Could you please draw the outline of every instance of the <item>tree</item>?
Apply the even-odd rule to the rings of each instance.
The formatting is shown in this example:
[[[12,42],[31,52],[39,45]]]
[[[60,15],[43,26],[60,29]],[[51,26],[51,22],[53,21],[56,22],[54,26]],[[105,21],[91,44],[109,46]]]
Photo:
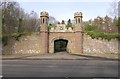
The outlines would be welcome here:
[[[110,4],[109,13],[113,18],[115,17],[118,17],[118,4],[117,0],[115,0]]]
[[[95,26],[97,27],[97,31],[100,32],[104,31],[103,30],[103,18],[99,16],[96,18],[97,23],[96,21],[97,25]]]
[[[120,17],[118,17],[118,33],[120,33]]]
[[[24,11],[25,10],[21,8],[18,2],[13,1],[11,2],[8,0],[3,1],[5,2],[0,3],[0,6],[2,6],[1,10],[2,12],[2,35],[3,33],[2,41],[5,41],[2,43],[6,44],[7,40],[9,40],[9,36],[14,34],[15,33],[19,33],[17,34],[24,32],[34,32],[39,25],[39,20],[36,12],[32,11],[31,11],[30,15],[29,13],[25,13]],[[6,35],[7,35],[7,37],[3,37]]]
[[[120,0],[118,3],[118,19],[120,16]]]
[[[107,33],[110,32],[110,28],[112,23],[112,19],[106,15],[104,18],[105,26],[107,27],[106,30]]]
[[[61,24],[65,24],[65,22],[66,21],[62,20]]]
[[[38,19],[38,16],[36,12],[35,11],[31,11],[29,19],[30,19],[29,24],[30,24],[30,28],[32,29],[29,29],[33,32],[34,32],[36,27],[38,27],[37,23]]]
[[[6,1],[2,3],[2,19],[3,25],[2,24],[3,32],[3,33],[10,34],[17,32],[15,31],[15,27],[18,27],[19,23],[18,24],[19,19],[18,21],[19,17],[18,18],[19,14],[19,3],[15,2],[10,2],[6,0]]]
[[[39,21],[38,16],[36,12],[32,11],[29,13],[25,13],[23,9],[21,9],[20,12],[19,25],[19,29],[18,27],[19,32],[33,32],[38,30],[39,28]]]
[[[69,26],[70,27],[72,28],[72,24],[70,19],[69,19],[66,26],[68,30]]]
[[[5,2],[2,2],[0,6],[2,7],[2,41],[3,45],[6,45],[8,40],[10,39],[10,35],[17,32],[15,28],[16,27],[20,26],[19,25],[19,16],[18,18],[19,14],[19,9],[20,7],[18,2],[13,2],[15,1],[11,2],[7,0],[3,1]]]
[[[91,26],[92,24],[92,20],[91,18],[88,22]]]
[[[118,31],[118,18],[116,17],[112,20],[111,29],[112,34],[113,33],[117,33]]]
[[[49,23],[53,24],[57,24],[57,19],[56,21],[55,17],[51,16],[49,16]]]
[[[55,27],[58,22],[55,18],[56,17],[50,16],[49,17],[49,24],[48,28],[51,29],[53,27]]]

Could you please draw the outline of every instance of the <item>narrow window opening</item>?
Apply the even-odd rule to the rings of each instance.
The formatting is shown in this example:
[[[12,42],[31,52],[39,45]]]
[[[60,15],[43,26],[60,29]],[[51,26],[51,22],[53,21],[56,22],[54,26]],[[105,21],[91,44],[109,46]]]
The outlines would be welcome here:
[[[44,22],[44,17],[43,19],[43,24]]]
[[[80,18],[78,18],[78,22],[80,23]]]

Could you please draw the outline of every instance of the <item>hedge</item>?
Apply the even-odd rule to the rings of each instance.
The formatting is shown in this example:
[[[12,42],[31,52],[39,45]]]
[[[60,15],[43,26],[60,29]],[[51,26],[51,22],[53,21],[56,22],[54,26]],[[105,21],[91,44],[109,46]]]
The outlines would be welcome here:
[[[86,31],[84,32],[88,34],[87,35],[91,36],[91,38],[95,39],[93,38],[100,39],[98,38],[110,40],[112,39],[116,39],[120,40],[120,34],[114,34],[102,33],[98,33],[91,31]]]

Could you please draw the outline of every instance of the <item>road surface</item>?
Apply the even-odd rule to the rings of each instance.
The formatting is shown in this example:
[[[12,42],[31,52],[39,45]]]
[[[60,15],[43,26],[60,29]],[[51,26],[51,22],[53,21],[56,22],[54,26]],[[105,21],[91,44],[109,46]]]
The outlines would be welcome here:
[[[96,59],[87,60],[81,59],[83,60],[62,60],[58,59],[60,60],[3,60],[2,68],[3,72],[1,73],[3,73],[3,77],[118,77],[118,61],[114,60],[104,60],[99,59],[95,60]]]

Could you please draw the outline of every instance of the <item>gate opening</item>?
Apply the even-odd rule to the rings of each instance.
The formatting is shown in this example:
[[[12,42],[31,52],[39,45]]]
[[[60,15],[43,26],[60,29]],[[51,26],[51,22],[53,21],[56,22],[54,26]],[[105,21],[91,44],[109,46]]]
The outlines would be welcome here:
[[[58,39],[60,40],[55,40],[54,43],[54,53],[59,52],[64,52],[62,51],[67,52],[67,48],[68,40],[62,39]]]

